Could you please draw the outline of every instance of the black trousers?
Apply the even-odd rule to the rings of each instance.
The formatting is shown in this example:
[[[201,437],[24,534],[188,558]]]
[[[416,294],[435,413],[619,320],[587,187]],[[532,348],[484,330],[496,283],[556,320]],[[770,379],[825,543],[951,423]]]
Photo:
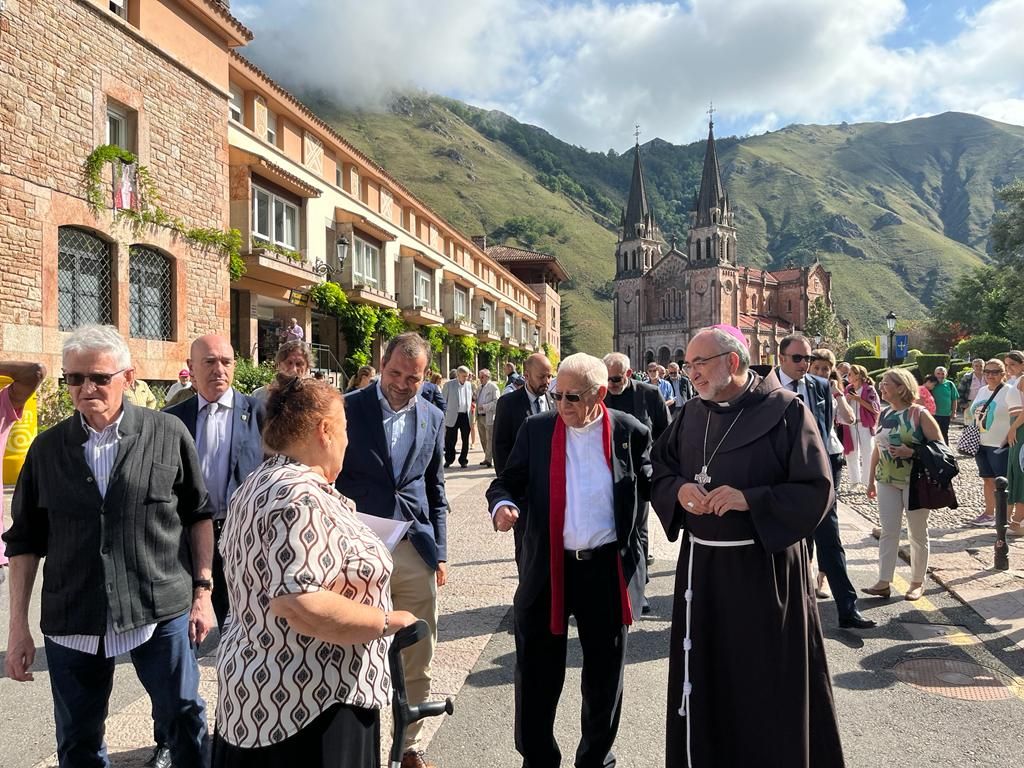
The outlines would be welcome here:
[[[941,433],[946,443],[949,444],[949,429],[951,417],[950,415],[944,416],[935,415],[934,417],[940,428]]]
[[[456,440],[460,433],[462,438],[462,446],[459,461],[460,465],[464,466],[468,464],[470,425],[468,414],[460,412],[453,427],[446,427],[445,436],[444,459],[446,464],[452,464],[456,455]]]
[[[246,749],[231,745],[218,734],[214,735],[212,764],[214,768],[379,768],[380,728],[379,711],[360,708],[339,703],[330,707],[295,734],[278,743],[266,747]]]
[[[834,502],[814,532],[812,546],[808,548],[816,552],[818,570],[825,574],[837,608],[840,619],[847,617],[856,609],[856,590],[848,577],[845,552],[841,542],[836,502]],[[838,489],[843,464],[841,455],[829,455],[835,489]]]
[[[621,619],[616,546],[612,545],[602,550],[590,561],[565,560],[565,604],[567,613],[575,616],[583,655],[582,684],[581,740],[576,751],[575,764],[576,768],[597,768],[616,765],[611,751],[617,732],[621,711],[627,630]],[[515,685],[515,745],[523,760],[523,768],[557,768],[561,763],[561,754],[553,733],[556,709],[565,678],[567,637],[550,633],[550,593],[546,590],[531,606],[514,605],[516,652]]]

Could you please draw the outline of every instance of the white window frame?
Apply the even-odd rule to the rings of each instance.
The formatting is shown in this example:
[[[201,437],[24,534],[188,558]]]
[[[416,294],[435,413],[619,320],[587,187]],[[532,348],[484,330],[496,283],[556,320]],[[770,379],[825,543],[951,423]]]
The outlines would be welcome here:
[[[493,304],[489,302],[482,302],[481,306],[484,308],[483,330],[491,331],[494,327],[494,318],[495,308]]]
[[[380,248],[358,237],[353,237],[353,284],[363,284],[377,289],[380,281]]]
[[[455,286],[453,304],[453,309],[454,319],[465,322],[467,318],[467,309],[469,302],[468,291],[460,286]]]
[[[267,142],[274,146],[277,146],[277,115],[268,109],[267,112],[267,131],[266,138]]]
[[[109,0],[109,5],[108,5],[110,12],[123,19],[127,20],[128,16],[127,0]]]
[[[300,245],[300,233],[301,219],[299,207],[292,203],[254,184],[252,188],[252,208],[251,231],[254,238],[261,239],[298,252]],[[265,202],[267,209],[267,222],[266,231],[261,231],[259,220],[259,205],[261,201]],[[277,218],[279,210],[281,214],[280,223]]]
[[[234,83],[229,83],[228,115],[229,119],[239,123],[244,123],[244,103],[245,99],[244,90],[239,86]]]
[[[528,325],[526,320],[520,317],[520,342],[526,343],[529,341],[528,336]]]
[[[339,188],[343,188],[343,170],[342,166],[338,163],[335,170],[335,185]]]
[[[110,145],[115,145],[130,151],[126,141],[128,133],[128,118],[124,111],[108,104],[107,111],[106,144]]]
[[[423,307],[429,309],[433,309],[433,275],[431,271],[416,264],[414,268],[414,305]]]
[[[506,310],[504,314],[503,336],[506,338],[513,338],[513,317],[512,313]]]

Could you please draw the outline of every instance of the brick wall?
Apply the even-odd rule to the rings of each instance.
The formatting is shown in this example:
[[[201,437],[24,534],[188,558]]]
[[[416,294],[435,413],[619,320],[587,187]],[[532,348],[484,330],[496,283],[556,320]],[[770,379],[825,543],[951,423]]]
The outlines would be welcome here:
[[[0,288],[0,357],[43,357],[50,365],[58,364],[61,335],[57,330],[56,287],[57,227],[68,224],[90,228],[113,245],[117,279],[127,281],[127,246],[134,242],[159,246],[174,259],[174,339],[170,342],[132,341],[133,353],[144,377],[173,379],[187,352],[188,342],[200,333],[229,331],[229,286],[226,258],[216,252],[203,253],[156,227],[138,234],[113,224],[108,213],[95,217],[84,203],[81,165],[89,153],[105,141],[107,104],[110,99],[138,113],[135,150],[149,171],[161,197],[158,205],[190,226],[224,228],[229,223],[225,95],[156,51],[118,18],[82,0],[7,0],[0,27],[0,172]],[[128,335],[127,299],[115,303],[115,324]],[[126,285],[115,294],[127,295]]]

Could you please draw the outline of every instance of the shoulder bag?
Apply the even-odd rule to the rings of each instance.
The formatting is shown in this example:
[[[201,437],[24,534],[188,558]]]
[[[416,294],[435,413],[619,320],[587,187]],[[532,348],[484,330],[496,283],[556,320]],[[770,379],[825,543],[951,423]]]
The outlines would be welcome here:
[[[977,424],[977,420],[979,415],[984,418],[987,411],[998,393],[1004,385],[1000,383],[991,396],[982,408],[974,414],[974,419],[969,423],[965,423],[963,430],[957,444],[957,451],[961,454],[967,456],[975,456],[978,452],[980,448],[980,430]]]

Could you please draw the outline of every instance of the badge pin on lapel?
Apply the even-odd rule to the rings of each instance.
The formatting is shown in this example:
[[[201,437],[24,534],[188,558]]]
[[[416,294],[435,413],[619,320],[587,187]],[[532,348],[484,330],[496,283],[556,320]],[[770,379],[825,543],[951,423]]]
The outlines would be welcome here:
[[[622,449],[624,450],[628,448],[628,442],[625,442],[621,444]]]
[[[241,419],[244,423],[245,422],[248,420],[248,414],[243,414],[241,415]]]

